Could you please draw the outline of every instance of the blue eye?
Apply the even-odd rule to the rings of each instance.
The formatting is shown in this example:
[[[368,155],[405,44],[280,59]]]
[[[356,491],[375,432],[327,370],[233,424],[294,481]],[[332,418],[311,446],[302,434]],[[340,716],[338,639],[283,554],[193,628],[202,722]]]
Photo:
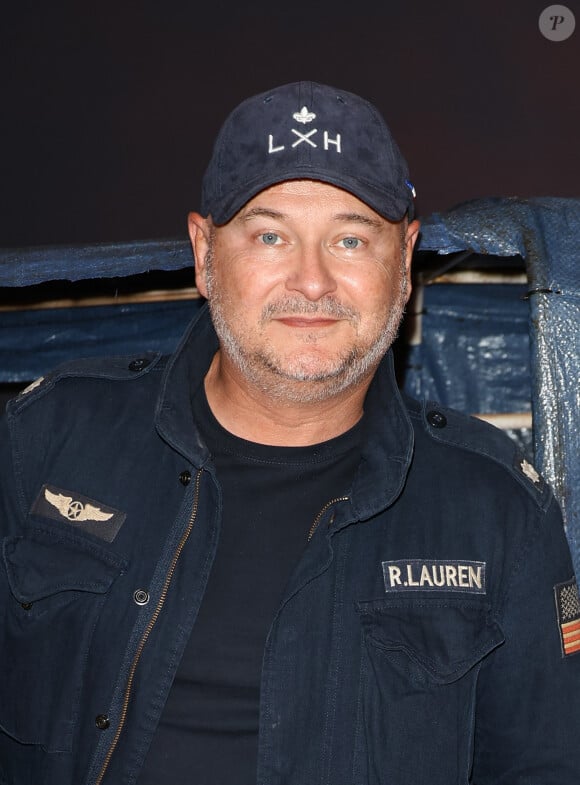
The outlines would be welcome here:
[[[345,237],[340,242],[346,250],[353,250],[357,248],[361,245],[361,240],[355,237]]]
[[[267,232],[259,236],[261,240],[264,244],[272,246],[277,244],[280,238],[276,233],[271,232]]]

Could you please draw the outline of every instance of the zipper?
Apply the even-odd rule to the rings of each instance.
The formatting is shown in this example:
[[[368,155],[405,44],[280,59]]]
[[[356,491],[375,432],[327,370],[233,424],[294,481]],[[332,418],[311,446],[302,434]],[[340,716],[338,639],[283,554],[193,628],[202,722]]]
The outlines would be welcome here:
[[[307,543],[311,540],[319,524],[322,517],[327,510],[334,504],[338,502],[350,500],[348,496],[344,496],[333,499],[325,504],[316,516],[309,530],[307,538]]]
[[[127,716],[136,670],[147,641],[162,611],[175,570],[182,551],[191,533],[197,514],[199,499],[199,493],[202,470],[196,473],[194,501],[188,524],[179,542],[171,563],[155,610],[140,640],[128,675],[119,722],[114,739],[112,741],[98,776],[93,785],[101,785],[122,733]]]

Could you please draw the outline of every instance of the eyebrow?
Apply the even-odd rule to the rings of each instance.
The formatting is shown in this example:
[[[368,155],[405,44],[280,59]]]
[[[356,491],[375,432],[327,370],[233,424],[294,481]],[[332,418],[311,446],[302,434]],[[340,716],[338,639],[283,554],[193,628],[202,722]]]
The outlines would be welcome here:
[[[240,214],[237,218],[238,221],[243,222],[250,220],[257,217],[262,217],[271,218],[277,220],[283,220],[287,218],[285,214],[275,210],[261,207],[253,207]]]
[[[333,220],[339,222],[358,223],[369,227],[378,230],[382,228],[383,224],[379,219],[374,219],[369,216],[357,213],[343,213],[333,216]]]

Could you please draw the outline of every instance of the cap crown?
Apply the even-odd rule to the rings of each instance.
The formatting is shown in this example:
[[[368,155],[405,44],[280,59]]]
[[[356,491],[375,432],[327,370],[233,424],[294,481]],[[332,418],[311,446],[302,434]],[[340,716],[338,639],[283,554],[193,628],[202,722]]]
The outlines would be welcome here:
[[[217,137],[212,157],[203,180],[201,209],[204,215],[210,214],[217,225],[231,219],[248,200],[267,187],[286,180],[311,179],[327,182],[351,192],[388,220],[399,221],[408,211],[412,218],[414,189],[409,182],[408,167],[384,120],[374,106],[354,94],[312,82],[299,82],[283,86],[247,99],[230,114]]]

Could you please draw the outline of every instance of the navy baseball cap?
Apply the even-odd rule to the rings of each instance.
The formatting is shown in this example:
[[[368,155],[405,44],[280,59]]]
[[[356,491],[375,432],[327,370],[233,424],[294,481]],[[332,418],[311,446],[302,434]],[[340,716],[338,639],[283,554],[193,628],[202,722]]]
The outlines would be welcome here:
[[[400,221],[406,214],[413,219],[415,190],[409,180],[408,167],[383,118],[375,107],[357,95],[313,82],[298,82],[276,88],[245,100],[228,116],[217,137],[212,156],[202,183],[201,212],[219,225],[227,222],[255,195],[274,184],[288,180],[309,179],[328,183],[348,191],[389,221]]]

